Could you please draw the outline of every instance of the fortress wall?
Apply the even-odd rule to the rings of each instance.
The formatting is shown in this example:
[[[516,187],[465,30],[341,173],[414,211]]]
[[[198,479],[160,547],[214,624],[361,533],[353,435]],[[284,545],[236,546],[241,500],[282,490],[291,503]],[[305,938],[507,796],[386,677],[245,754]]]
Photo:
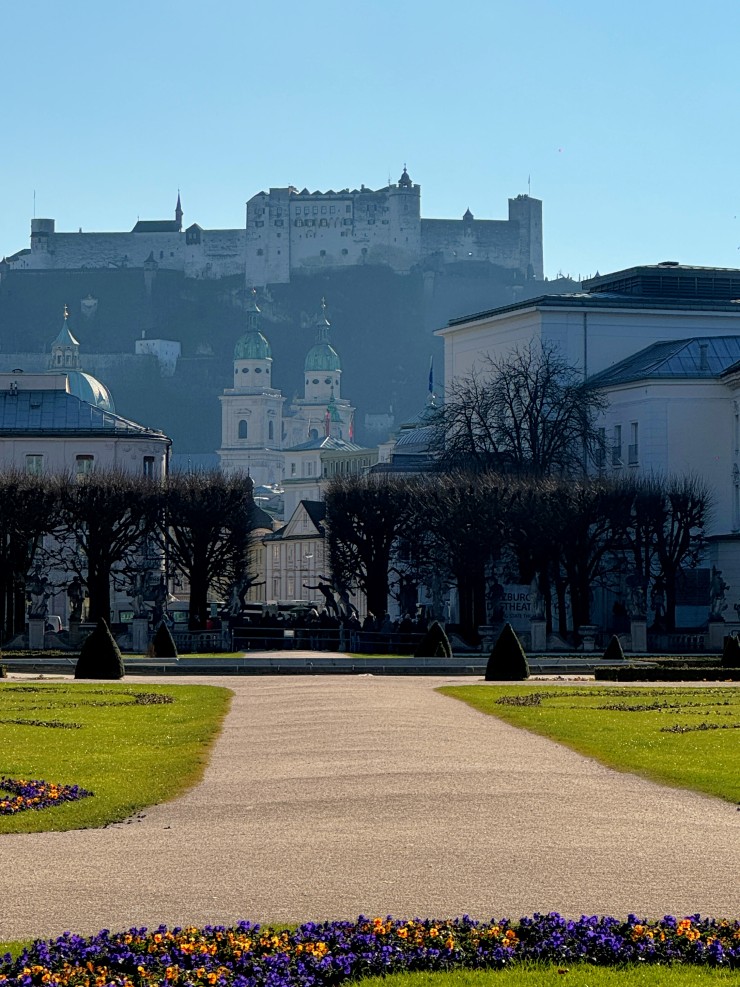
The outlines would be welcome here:
[[[441,253],[446,263],[464,260],[484,260],[502,267],[513,269],[520,268],[520,239],[519,224],[510,221],[492,220],[475,220],[468,222],[460,220],[443,220],[421,219],[421,249],[424,256]]]
[[[21,268],[58,269],[78,268],[85,269],[108,267],[141,267],[152,251],[157,264],[162,268],[183,270],[183,259],[184,237],[176,233],[52,233],[46,239],[47,249],[32,249],[31,253],[23,256],[17,266]]]
[[[203,230],[200,235],[200,242],[188,243],[185,248],[184,272],[187,278],[218,278],[244,274],[247,255],[247,243],[246,230],[242,229],[232,230]]]

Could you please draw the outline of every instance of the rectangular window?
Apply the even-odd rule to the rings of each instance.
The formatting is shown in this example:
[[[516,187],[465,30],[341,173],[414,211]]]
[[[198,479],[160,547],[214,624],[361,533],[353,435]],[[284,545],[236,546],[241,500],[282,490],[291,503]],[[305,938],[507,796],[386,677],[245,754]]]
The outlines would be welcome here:
[[[26,466],[26,473],[32,475],[41,475],[43,471],[43,455],[39,454],[29,454],[25,456]]]
[[[272,557],[273,565],[280,565],[280,545],[273,545]]]
[[[638,422],[632,422],[630,425],[630,441],[628,449],[628,464],[633,466],[638,464]]]
[[[143,459],[143,472],[144,476],[153,479],[154,475],[155,457],[151,456],[145,456]]]
[[[619,467],[623,465],[622,458],[622,430],[621,425],[615,425],[613,432],[612,459],[612,466]]]
[[[88,475],[94,470],[94,456],[90,455],[77,455],[75,463],[75,472],[78,479]]]
[[[601,469],[606,465],[606,429],[603,427],[599,427],[597,434],[597,444],[595,452],[595,459],[597,467]]]
[[[295,462],[291,462],[290,466],[290,470],[291,476],[295,476],[296,474],[296,464]]]

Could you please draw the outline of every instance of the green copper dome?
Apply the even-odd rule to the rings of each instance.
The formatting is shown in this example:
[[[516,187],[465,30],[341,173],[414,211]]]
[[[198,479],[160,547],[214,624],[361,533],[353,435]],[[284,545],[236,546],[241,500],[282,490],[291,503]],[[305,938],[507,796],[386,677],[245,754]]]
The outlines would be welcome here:
[[[341,371],[341,365],[339,356],[332,346],[327,342],[315,344],[309,351],[306,357],[305,364],[305,372],[314,371],[324,372],[329,371]]]
[[[249,331],[237,341],[234,352],[234,360],[264,360],[271,359],[271,351],[269,343],[263,334],[258,331]]]

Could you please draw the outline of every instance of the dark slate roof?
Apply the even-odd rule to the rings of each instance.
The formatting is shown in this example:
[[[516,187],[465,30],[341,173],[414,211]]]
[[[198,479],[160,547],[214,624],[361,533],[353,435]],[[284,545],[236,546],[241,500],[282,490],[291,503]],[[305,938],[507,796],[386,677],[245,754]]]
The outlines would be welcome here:
[[[669,260],[655,265],[642,265],[584,280],[583,287],[588,292],[615,292],[622,294],[668,298],[678,297],[686,299],[690,298],[735,300],[740,298],[740,270],[684,265]]]
[[[272,516],[259,506],[255,504],[250,520],[250,530],[265,529],[272,531],[273,527],[273,520]]]
[[[448,321],[447,326],[454,327],[504,314],[531,309],[644,309],[653,310],[731,312],[740,315],[740,300],[692,298],[661,298],[624,294],[616,292],[577,292],[569,293],[544,295],[497,308],[455,318]]]
[[[176,220],[145,220],[143,221],[139,220],[131,232],[135,233],[142,232],[146,233],[161,232],[180,232],[181,228],[180,223]]]
[[[150,429],[83,401],[77,397],[62,390],[19,390],[15,395],[7,391],[0,395],[0,436],[21,435],[132,435],[163,438],[165,433]]]
[[[601,372],[590,377],[589,383],[601,387],[648,379],[711,379],[718,378],[740,360],[740,335],[730,336],[698,337],[681,340],[662,341],[651,345]]]
[[[304,508],[309,517],[319,532],[323,535],[324,531],[323,525],[326,515],[326,505],[324,501],[320,501],[302,500],[300,503]]]

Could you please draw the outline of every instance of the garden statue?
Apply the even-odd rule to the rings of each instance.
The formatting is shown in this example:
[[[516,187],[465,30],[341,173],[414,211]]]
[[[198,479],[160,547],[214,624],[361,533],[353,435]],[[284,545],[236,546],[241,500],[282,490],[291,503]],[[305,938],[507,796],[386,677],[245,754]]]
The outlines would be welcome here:
[[[82,614],[82,606],[84,598],[84,591],[83,584],[79,576],[76,574],[67,587],[67,594],[69,602],[69,619],[72,621],[80,621]]]
[[[50,596],[49,588],[49,582],[43,573],[40,564],[37,563],[31,573],[27,583],[28,596],[30,604],[29,611],[29,617],[34,618],[44,618],[48,613],[48,600]]]
[[[651,594],[651,607],[654,613],[654,625],[659,628],[663,628],[665,615],[665,584],[662,578],[658,577],[654,582]]]
[[[632,620],[646,619],[646,596],[640,575],[632,574],[627,577],[626,582],[629,594],[627,605],[627,610],[629,615]]]
[[[535,620],[542,620],[545,616],[545,602],[544,597],[540,590],[539,580],[536,574],[531,581],[529,594],[530,600],[530,619]]]
[[[317,589],[321,592],[325,599],[325,604],[327,611],[331,612],[338,618],[342,616],[336,601],[332,585],[327,581],[323,581],[323,577],[319,577],[319,583],[315,585],[303,584],[303,588],[311,590]]]
[[[265,585],[264,581],[260,582],[256,582],[247,573],[242,573],[239,577],[230,584],[228,591],[228,611],[231,616],[236,616],[242,611],[246,609],[246,595],[251,588],[256,586]]]
[[[133,616],[137,618],[145,615],[144,598],[145,577],[143,571],[137,571],[131,585],[131,596],[133,608]]]
[[[504,619],[504,610],[503,605],[504,589],[503,585],[499,582],[498,575],[494,570],[487,584],[486,601],[486,618],[489,625],[501,623]]]
[[[728,606],[725,598],[725,594],[729,586],[722,577],[722,571],[713,566],[712,569],[710,589],[710,606],[709,619],[717,621],[723,620],[722,613]]]
[[[165,578],[162,574],[159,581],[154,587],[151,595],[154,605],[152,620],[155,627],[163,620],[165,605],[167,601],[168,595],[167,587],[165,582]]]

